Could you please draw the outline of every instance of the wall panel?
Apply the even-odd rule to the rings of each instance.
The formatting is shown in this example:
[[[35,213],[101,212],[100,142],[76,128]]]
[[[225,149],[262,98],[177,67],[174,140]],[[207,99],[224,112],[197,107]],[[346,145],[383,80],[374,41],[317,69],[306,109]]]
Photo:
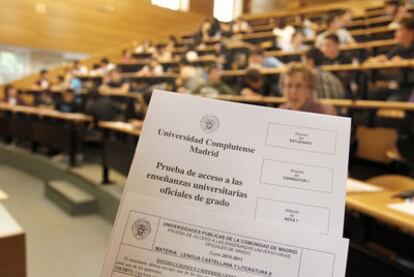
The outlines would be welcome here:
[[[184,32],[190,31],[199,24],[203,17],[202,14],[177,12],[158,7],[152,6],[149,0],[44,0],[37,1],[30,0],[0,0],[0,43],[5,44],[43,48],[64,51],[91,53],[135,40],[141,40],[171,30],[171,34],[178,28]],[[46,5],[46,14],[39,14],[35,12],[35,6],[37,2]]]
[[[213,14],[214,0],[190,0],[190,11],[196,13],[198,13],[206,17],[211,17]]]

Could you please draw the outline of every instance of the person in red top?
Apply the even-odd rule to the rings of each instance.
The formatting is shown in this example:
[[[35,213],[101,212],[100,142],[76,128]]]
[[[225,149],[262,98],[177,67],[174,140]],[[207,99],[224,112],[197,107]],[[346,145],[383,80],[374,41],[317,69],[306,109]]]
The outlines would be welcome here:
[[[280,88],[282,94],[286,99],[286,103],[280,106],[280,108],[285,109],[324,114],[332,115],[336,115],[336,111],[333,106],[322,104],[317,98],[315,91],[315,77],[313,71],[302,63],[292,63],[287,66],[286,71],[281,75]]]
[[[51,84],[51,83],[48,78],[48,71],[46,69],[42,69],[40,72],[40,74],[39,79],[34,83],[35,87],[43,89],[47,89],[50,88]]]

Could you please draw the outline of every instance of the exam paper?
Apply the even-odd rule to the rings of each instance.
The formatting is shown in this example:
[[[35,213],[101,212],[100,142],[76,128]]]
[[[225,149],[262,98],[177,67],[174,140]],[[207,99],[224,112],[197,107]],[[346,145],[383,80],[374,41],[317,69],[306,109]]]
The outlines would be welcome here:
[[[181,276],[216,277],[274,276],[293,277],[345,277],[345,264],[349,240],[312,233],[289,232],[274,225],[254,223],[247,219],[237,219],[184,206],[159,201],[154,199],[128,193],[123,199],[123,204],[113,231],[111,242],[101,275],[103,277],[145,276],[150,277],[164,276],[169,277]]]
[[[154,91],[135,155],[123,194],[136,194],[232,216],[242,217],[260,222],[267,222],[302,231],[310,231],[327,235],[342,236],[345,204],[345,197],[350,131],[350,119],[346,118],[261,107],[160,91]]]

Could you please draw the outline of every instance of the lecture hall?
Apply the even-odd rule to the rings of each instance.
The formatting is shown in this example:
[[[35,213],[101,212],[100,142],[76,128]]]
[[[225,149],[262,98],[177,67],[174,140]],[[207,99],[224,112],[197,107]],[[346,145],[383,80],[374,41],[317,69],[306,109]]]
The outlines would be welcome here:
[[[289,171],[293,176],[272,180],[280,191],[295,195],[299,201],[312,196],[311,188],[304,192],[302,184],[291,185],[296,181],[331,188],[325,194],[343,192],[339,237],[349,241],[343,277],[385,277],[414,276],[414,0],[54,0],[0,0],[0,277],[182,276],[339,276],[334,269],[328,275],[323,259],[312,265],[299,261],[300,269],[295,273],[258,271],[247,264],[247,252],[239,252],[239,271],[225,263],[189,254],[193,245],[183,244],[180,253],[160,247],[152,253],[159,259],[173,259],[181,262],[158,264],[154,269],[140,272],[127,266],[128,258],[116,265],[109,275],[103,267],[115,253],[112,247],[116,224],[120,224],[124,187],[136,185],[130,173],[158,153],[156,148],[136,150],[138,143],[148,147],[149,132],[157,120],[156,111],[177,126],[177,130],[159,129],[160,139],[169,140],[172,148],[179,144],[193,145],[185,157],[178,146],[165,159],[185,160],[190,153],[194,158],[193,163],[204,171],[198,190],[223,191],[247,200],[252,193],[242,191],[248,186],[259,191],[277,187],[261,184],[247,184],[233,177],[232,187],[214,186],[224,180],[219,173],[233,170],[250,159],[235,159],[226,164],[210,162],[225,153],[243,156],[258,154],[248,145],[215,139],[214,128],[224,128],[225,122],[214,115],[202,119],[193,130],[204,128],[206,138],[185,133],[184,125],[166,107],[180,104],[173,101],[160,110],[157,106],[162,94],[178,96],[170,99],[201,99],[211,104],[211,112],[223,104],[234,110],[251,111],[247,120],[257,121],[255,111],[276,112],[291,117],[274,119],[282,125],[297,117],[336,120],[350,119],[349,140],[335,147],[344,151],[344,176],[338,177],[333,172],[337,164],[327,164],[329,170],[314,166],[332,158],[327,155],[314,155],[304,151],[291,157],[297,163],[274,163],[274,177]],[[168,182],[169,201],[177,201],[170,196],[191,183],[174,181],[174,176],[196,173],[159,161],[155,169],[164,173],[147,175],[148,183],[159,181]],[[132,226],[137,243],[159,230],[143,219]],[[243,116],[236,126],[246,141],[263,141],[262,136],[250,129]],[[279,226],[283,233],[292,228],[292,235],[327,237],[336,235],[289,226]],[[301,212],[316,213],[325,207],[307,209],[282,208],[292,217],[290,225]],[[320,127],[321,137],[311,138],[306,134],[299,134],[300,139],[326,140],[329,132]],[[189,105],[180,110],[188,118],[196,118],[197,110]],[[233,205],[222,198],[205,203],[210,206]],[[216,246],[208,253],[224,259],[225,255]],[[281,212],[269,204],[263,213],[273,215]],[[321,160],[310,166],[311,158],[303,165],[306,155]],[[216,236],[203,246],[208,249],[220,236]],[[176,230],[188,235],[196,227]],[[262,223],[277,228],[280,221]],[[256,224],[256,216],[239,220],[250,220],[252,225]],[[257,257],[255,267],[266,266]],[[216,271],[195,271],[203,266]],[[329,173],[332,183],[322,184]],[[273,243],[281,238],[275,233]],[[347,136],[335,140],[342,143]],[[145,258],[138,255],[129,260]],[[310,222],[315,227],[322,222]]]

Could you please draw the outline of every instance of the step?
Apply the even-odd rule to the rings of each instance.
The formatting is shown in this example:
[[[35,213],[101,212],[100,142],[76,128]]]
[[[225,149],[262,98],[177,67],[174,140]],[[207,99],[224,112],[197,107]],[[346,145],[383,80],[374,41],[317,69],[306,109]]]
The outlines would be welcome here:
[[[83,190],[77,187],[76,185],[63,180],[51,180],[46,182],[45,189],[45,196],[71,215],[80,215],[94,213],[97,211],[97,202],[94,196]]]

